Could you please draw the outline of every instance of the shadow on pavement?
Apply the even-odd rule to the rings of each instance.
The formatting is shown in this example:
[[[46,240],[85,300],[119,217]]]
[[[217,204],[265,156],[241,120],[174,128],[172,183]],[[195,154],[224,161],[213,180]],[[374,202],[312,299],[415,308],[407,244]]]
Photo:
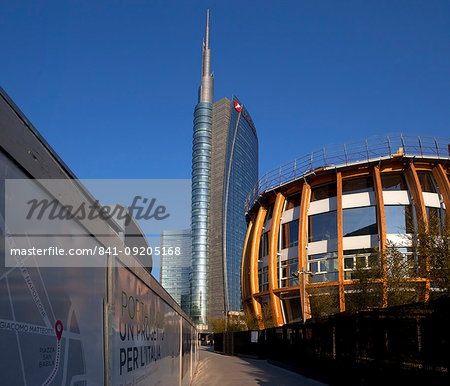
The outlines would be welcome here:
[[[221,385],[277,385],[281,386],[308,385],[320,385],[324,384],[297,373],[287,370],[269,363],[265,360],[254,359],[245,357],[224,355],[219,353],[214,353],[213,347],[208,347],[202,346],[200,352],[201,358],[204,363],[202,367],[202,373],[196,384]]]

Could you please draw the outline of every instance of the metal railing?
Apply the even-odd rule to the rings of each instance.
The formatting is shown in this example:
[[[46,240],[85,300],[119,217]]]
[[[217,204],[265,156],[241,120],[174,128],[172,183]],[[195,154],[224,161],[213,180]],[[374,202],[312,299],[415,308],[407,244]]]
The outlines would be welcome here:
[[[404,155],[446,158],[450,158],[450,138],[423,137],[415,136],[397,135],[365,140],[343,145],[326,148],[306,154],[274,169],[263,175],[249,194],[245,204],[246,213],[252,207],[259,196],[264,192],[301,177],[319,168],[347,165],[356,162],[397,155],[401,147]]]

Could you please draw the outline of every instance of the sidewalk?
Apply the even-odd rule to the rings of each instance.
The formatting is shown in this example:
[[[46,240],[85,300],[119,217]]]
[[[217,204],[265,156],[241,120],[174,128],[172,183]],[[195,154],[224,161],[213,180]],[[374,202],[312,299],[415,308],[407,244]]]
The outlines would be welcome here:
[[[200,361],[190,386],[237,385],[275,385],[277,386],[324,385],[323,383],[307,378],[301,375],[270,364],[266,361],[218,354],[213,352],[212,348],[200,347]]]

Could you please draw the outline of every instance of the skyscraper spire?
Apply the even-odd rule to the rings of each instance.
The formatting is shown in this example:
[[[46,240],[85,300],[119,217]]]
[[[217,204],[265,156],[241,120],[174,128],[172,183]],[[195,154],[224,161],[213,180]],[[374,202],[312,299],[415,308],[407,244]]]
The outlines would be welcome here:
[[[200,98],[199,102],[213,103],[214,83],[213,75],[211,72],[211,50],[209,46],[210,37],[209,18],[209,8],[207,11],[206,25],[205,34],[205,41],[203,42],[202,59],[202,76],[200,92]]]
[[[192,196],[191,219],[192,241],[192,271],[190,283],[191,290],[190,297],[190,315],[195,324],[206,326],[208,322],[207,318],[208,310],[208,284],[207,279],[209,244],[209,231],[210,173],[212,138],[213,76],[211,70],[211,51],[209,45],[210,36],[209,23],[209,8],[207,14],[205,36],[202,53],[202,76],[198,103],[195,108],[194,113],[193,155],[192,162]]]
[[[208,49],[209,47],[209,9],[207,9],[207,18],[206,22],[205,37],[205,44]]]

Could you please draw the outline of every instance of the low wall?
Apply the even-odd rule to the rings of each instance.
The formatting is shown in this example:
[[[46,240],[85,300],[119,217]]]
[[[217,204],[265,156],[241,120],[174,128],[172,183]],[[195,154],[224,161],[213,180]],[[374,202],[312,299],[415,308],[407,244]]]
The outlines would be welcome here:
[[[375,310],[353,314],[344,313],[318,320],[310,320],[305,324],[299,323],[253,332],[258,335],[257,343],[251,342],[251,332],[229,332],[214,335],[215,351],[230,355],[248,355],[270,360],[296,371],[303,372],[329,383],[348,382],[355,384],[381,382],[391,379],[404,382],[408,380],[415,384],[417,380],[432,382],[438,384],[447,382],[450,365],[450,298],[442,298],[427,305],[419,304],[411,306]],[[221,343],[226,340],[232,342],[232,346]]]

